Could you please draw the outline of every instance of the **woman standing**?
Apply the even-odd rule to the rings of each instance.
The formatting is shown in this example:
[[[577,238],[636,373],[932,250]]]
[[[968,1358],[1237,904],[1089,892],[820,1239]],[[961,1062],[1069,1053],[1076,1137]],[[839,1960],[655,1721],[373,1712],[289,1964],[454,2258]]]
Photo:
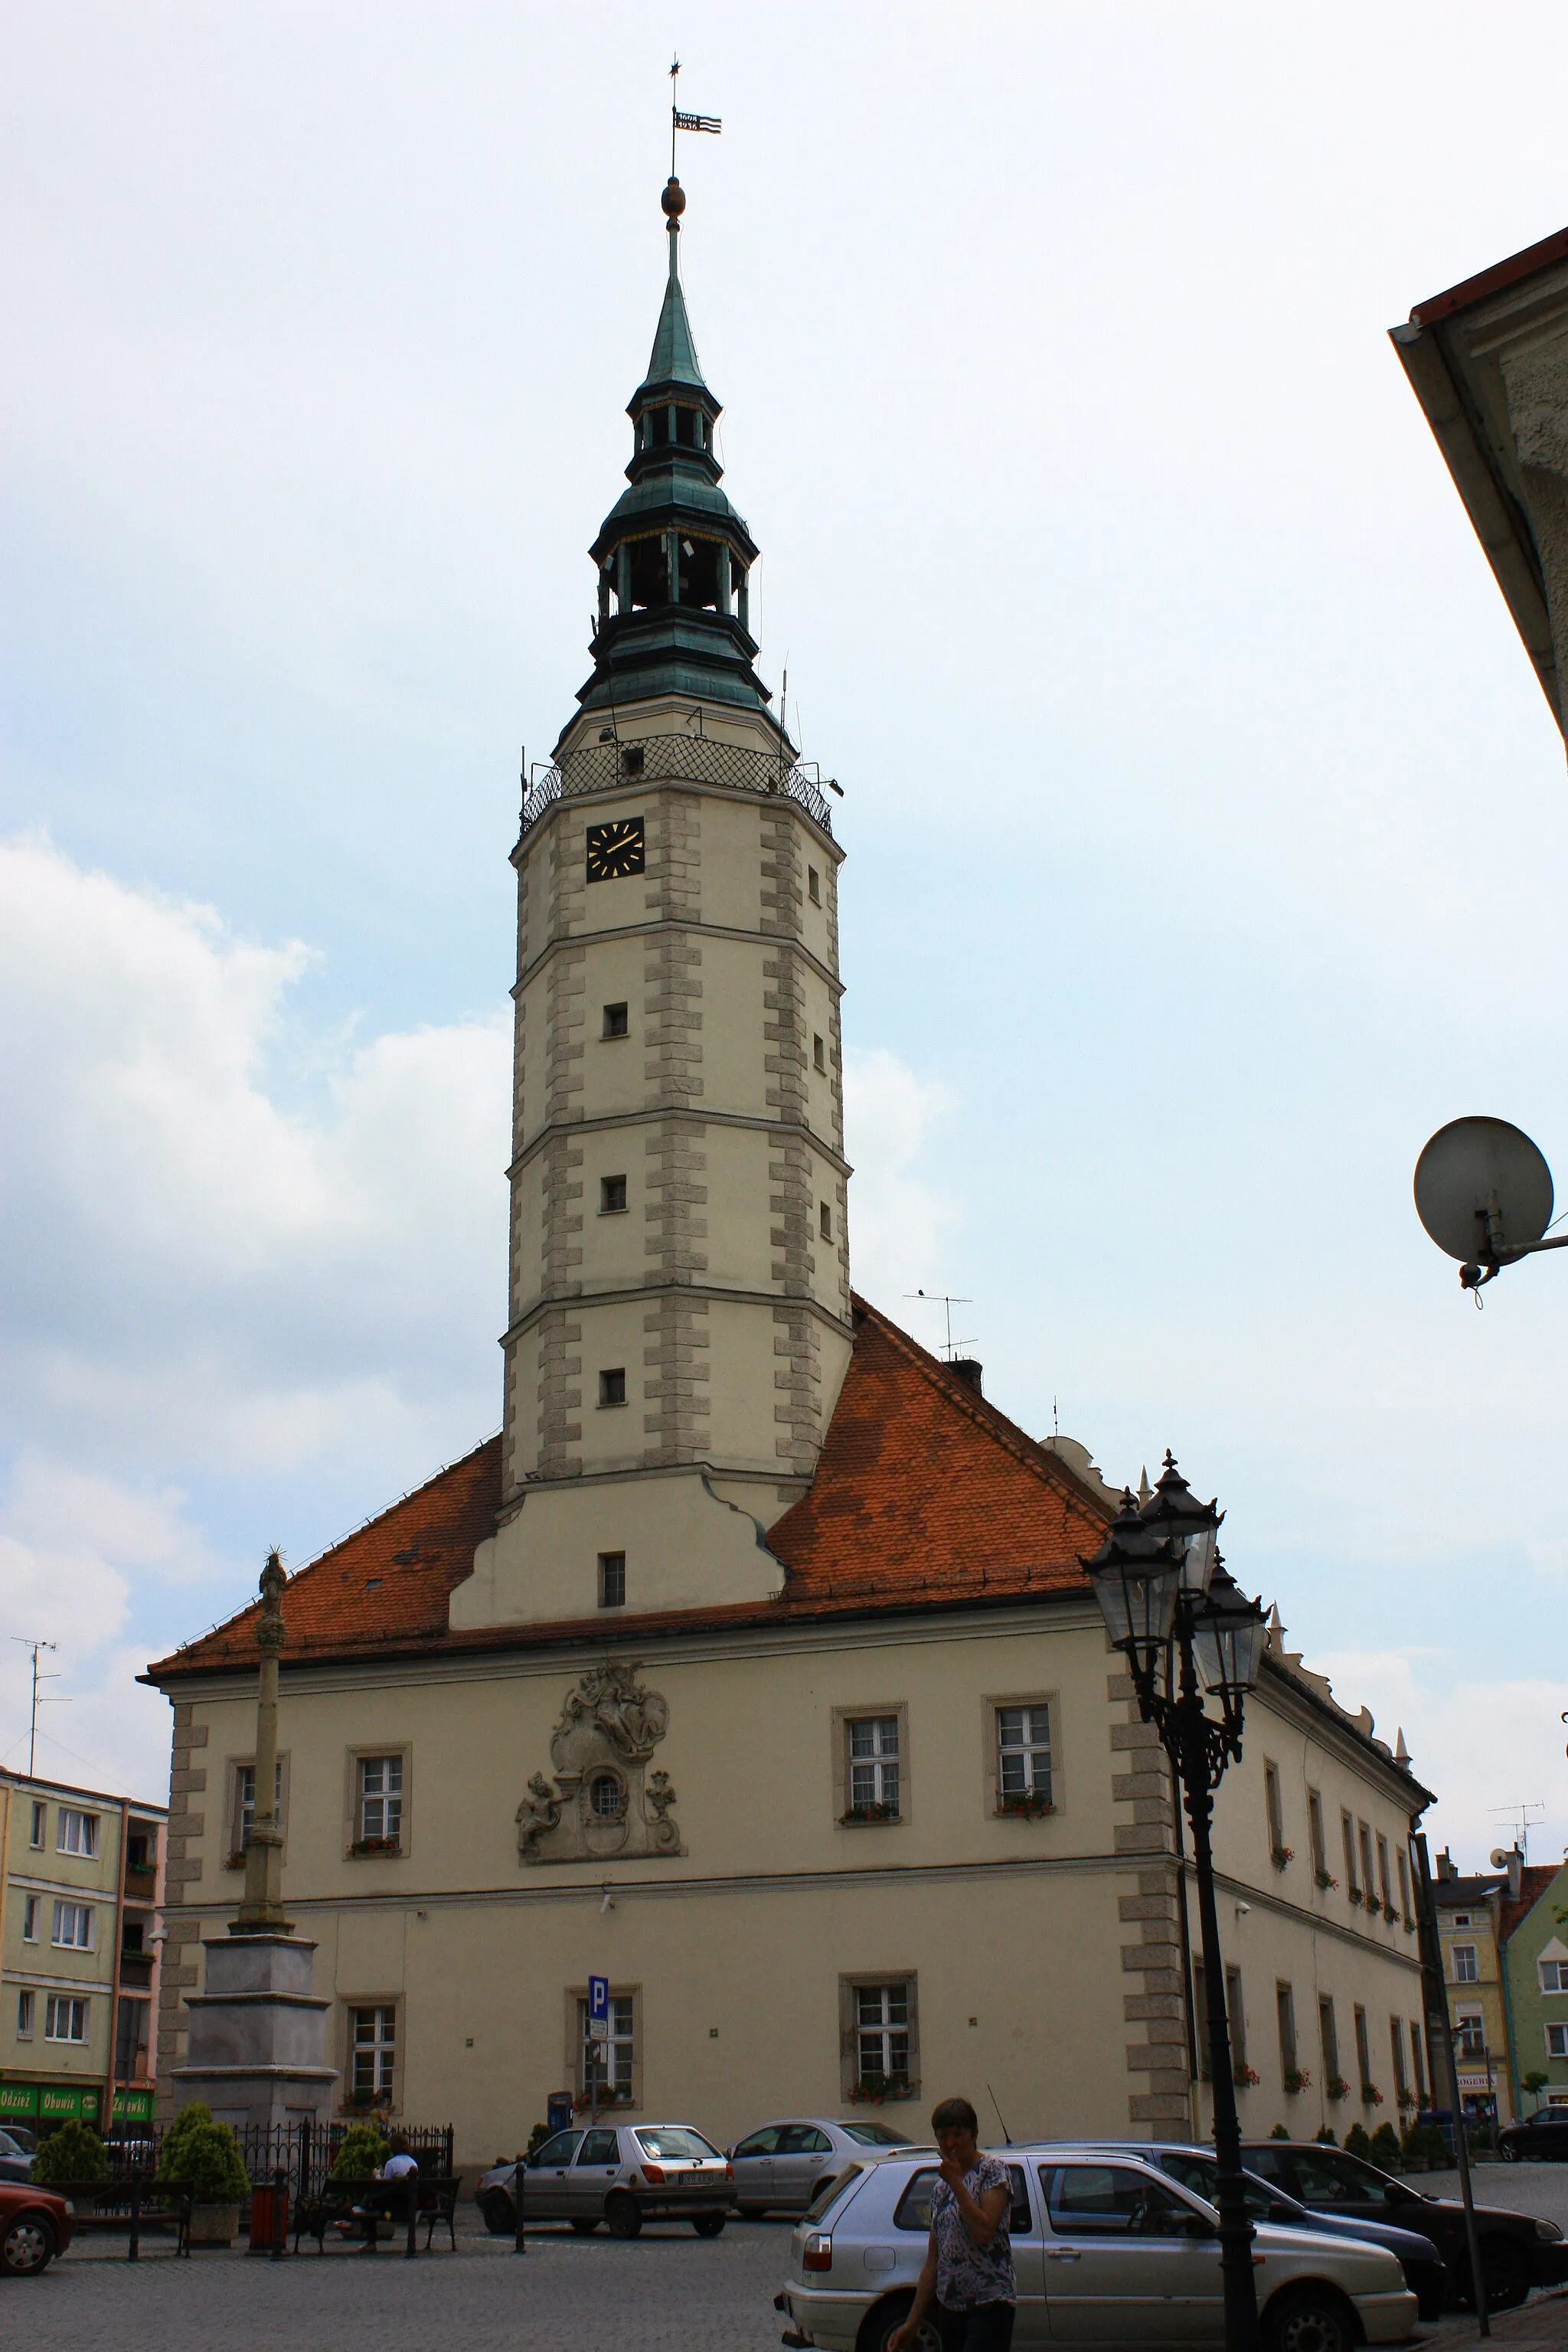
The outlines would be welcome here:
[[[1012,2342],[1016,2291],[1008,2232],[1012,2189],[1005,2165],[978,2149],[976,2112],[966,2099],[950,2097],[934,2108],[931,2122],[942,2159],[932,2194],[928,2247],[910,2316],[889,2339],[888,2352],[911,2352],[928,2313],[934,2318],[943,2352],[1006,2352]]]

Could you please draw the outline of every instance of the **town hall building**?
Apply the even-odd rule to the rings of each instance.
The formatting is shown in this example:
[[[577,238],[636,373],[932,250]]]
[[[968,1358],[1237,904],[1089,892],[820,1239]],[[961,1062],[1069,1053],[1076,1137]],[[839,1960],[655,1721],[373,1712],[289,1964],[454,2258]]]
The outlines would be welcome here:
[[[455,2128],[459,2164],[516,2147],[557,2090],[588,2093],[587,1979],[610,1979],[605,2095],[640,2116],[689,2118],[722,2142],[772,2116],[837,2113],[868,2102],[913,2135],[934,2097],[962,2090],[1014,2135],[1207,2130],[1194,2024],[1187,1866],[1164,1754],[1142,1722],[1084,1575],[1119,1503],[1079,1445],[1030,1436],[983,1393],[978,1366],[937,1360],[851,1287],[840,1015],[840,850],[824,787],[802,768],[757,669],[749,584],[758,548],[727,494],[678,270],[683,192],[664,190],[669,269],[647,373],[633,397],[627,485],[592,545],[598,596],[591,677],[521,814],[508,1308],[501,1433],[289,1579],[283,1596],[277,1785],[285,1907],[314,1951],[340,2103]],[[1215,1848],[1244,2128],[1300,2135],[1395,2116],[1427,2086],[1406,1838],[1429,1793],[1286,1644],[1276,1617],[1245,1743],[1216,1801]],[[158,2081],[171,2082],[185,2053],[202,1946],[232,1918],[256,1806],[258,1617],[253,1607],[148,1669],[174,1708]]]

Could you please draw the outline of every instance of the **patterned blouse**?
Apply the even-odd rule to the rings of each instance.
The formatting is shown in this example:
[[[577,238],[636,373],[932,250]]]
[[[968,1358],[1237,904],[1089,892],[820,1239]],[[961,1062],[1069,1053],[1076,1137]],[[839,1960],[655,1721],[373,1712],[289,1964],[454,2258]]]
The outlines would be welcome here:
[[[989,2302],[1016,2302],[1016,2284],[1011,2252],[1009,2228],[1012,2191],[1007,2168],[994,2158],[982,2154],[964,2176],[965,2186],[977,2203],[988,2190],[1001,2185],[1008,2193],[994,2233],[988,2244],[981,2248],[971,2237],[954,2191],[940,2176],[934,2184],[930,2215],[937,2249],[937,2301],[947,2310],[963,2310]]]

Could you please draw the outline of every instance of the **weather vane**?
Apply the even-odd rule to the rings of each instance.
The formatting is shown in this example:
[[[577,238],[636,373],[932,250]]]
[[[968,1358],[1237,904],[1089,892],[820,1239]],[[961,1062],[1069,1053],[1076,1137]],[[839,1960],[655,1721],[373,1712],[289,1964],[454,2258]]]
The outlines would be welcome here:
[[[721,119],[679,110],[677,102],[679,75],[681,69],[679,58],[676,56],[669,69],[672,89],[671,116],[671,154],[670,175],[673,180],[676,175],[676,146],[677,135],[680,131],[720,134],[722,127]]]

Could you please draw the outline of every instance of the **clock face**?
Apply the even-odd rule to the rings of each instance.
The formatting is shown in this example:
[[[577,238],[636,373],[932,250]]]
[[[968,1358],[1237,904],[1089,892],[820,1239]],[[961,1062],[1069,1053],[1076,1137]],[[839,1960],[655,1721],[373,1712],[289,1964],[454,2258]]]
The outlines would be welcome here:
[[[593,882],[637,875],[645,871],[645,842],[644,819],[640,816],[588,825],[586,836],[586,879]]]

